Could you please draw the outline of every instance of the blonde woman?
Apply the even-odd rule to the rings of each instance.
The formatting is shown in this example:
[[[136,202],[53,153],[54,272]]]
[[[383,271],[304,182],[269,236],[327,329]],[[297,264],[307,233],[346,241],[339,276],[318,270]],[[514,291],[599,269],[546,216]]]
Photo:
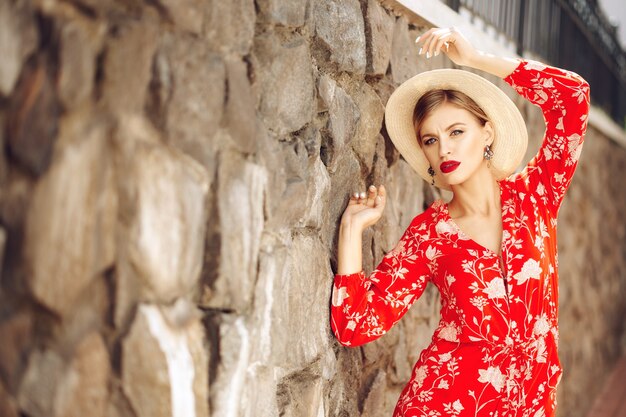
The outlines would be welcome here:
[[[589,105],[589,86],[578,74],[534,61],[497,57],[480,52],[455,28],[433,28],[417,39],[426,58],[443,53],[458,65],[474,68],[502,78],[522,96],[542,109],[547,129],[540,150],[519,174],[515,172],[527,148],[527,131],[519,110],[499,88],[478,75],[462,70],[440,69],[419,74],[402,84],[389,99],[385,114],[386,127],[395,146],[420,176],[433,185],[453,192],[449,203],[439,200],[414,218],[393,250],[387,253],[369,277],[362,269],[361,236],[364,229],[378,222],[385,206],[386,191],[383,185],[352,196],[340,222],[338,256],[338,269],[334,279],[331,327],[340,344],[355,347],[381,337],[405,314],[431,281],[441,294],[441,319],[429,346],[423,350],[395,407],[394,416],[515,416],[546,417],[555,415],[556,389],[563,373],[557,353],[558,333],[557,214],[576,167],[586,130]]]

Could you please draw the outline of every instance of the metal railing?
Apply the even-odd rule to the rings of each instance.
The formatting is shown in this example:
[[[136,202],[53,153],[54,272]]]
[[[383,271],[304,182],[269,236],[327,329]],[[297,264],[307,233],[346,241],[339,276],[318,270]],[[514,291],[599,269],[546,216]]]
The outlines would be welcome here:
[[[611,25],[593,0],[446,0],[446,4],[457,12],[468,12],[474,18],[479,18],[515,44],[519,55],[529,52],[542,58],[551,64],[577,72],[589,82],[593,104],[604,109],[617,124],[626,129],[626,54],[617,39],[616,28]]]

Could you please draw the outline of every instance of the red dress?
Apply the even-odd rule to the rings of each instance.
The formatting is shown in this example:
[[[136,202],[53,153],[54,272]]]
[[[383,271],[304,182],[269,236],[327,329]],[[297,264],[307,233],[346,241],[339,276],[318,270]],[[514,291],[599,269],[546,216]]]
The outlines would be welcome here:
[[[523,417],[555,416],[556,389],[563,373],[557,353],[558,335],[557,213],[575,170],[582,146],[589,106],[589,86],[578,74],[529,60],[523,60],[505,80],[521,95],[542,109],[546,123],[546,132],[540,151],[521,172],[499,181],[503,223],[502,257],[467,237],[449,217],[447,204],[438,199],[425,211],[414,218],[393,250],[387,253],[368,278],[363,271],[353,274],[335,275],[330,326],[340,343],[346,346],[357,346],[379,338],[391,328],[420,296],[430,280],[441,294],[441,317],[429,346],[422,351],[395,408],[394,417],[450,416]]]

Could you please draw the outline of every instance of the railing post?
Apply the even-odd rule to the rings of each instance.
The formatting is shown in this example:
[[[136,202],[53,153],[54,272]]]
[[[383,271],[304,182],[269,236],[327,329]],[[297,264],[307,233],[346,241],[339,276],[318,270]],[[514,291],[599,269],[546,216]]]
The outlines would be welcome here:
[[[517,55],[523,56],[524,47],[523,43],[524,35],[524,28],[526,8],[526,0],[520,0],[519,18],[518,22],[517,51]]]

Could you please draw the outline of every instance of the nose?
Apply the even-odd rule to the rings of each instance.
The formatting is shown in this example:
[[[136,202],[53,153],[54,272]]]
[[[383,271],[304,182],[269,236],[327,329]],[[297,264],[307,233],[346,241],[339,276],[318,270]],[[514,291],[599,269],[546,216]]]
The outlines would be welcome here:
[[[450,141],[445,138],[440,138],[439,143],[439,156],[442,158],[447,155],[451,153],[451,145]]]

